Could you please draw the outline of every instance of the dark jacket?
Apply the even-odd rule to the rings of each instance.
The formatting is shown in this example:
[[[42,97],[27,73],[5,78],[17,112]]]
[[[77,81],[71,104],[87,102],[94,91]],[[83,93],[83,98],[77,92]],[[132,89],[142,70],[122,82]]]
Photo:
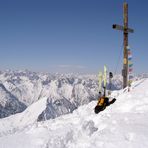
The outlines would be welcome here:
[[[106,106],[110,106],[109,105],[114,103],[116,100],[115,98],[112,100],[110,102],[108,97],[106,97],[103,96],[99,98],[98,101],[97,106],[95,108],[95,113],[99,113],[99,112],[104,110],[106,107]]]

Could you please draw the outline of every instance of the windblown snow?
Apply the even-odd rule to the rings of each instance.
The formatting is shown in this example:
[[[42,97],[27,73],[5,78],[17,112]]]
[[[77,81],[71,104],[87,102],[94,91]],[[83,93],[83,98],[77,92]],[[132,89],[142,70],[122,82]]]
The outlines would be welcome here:
[[[148,79],[146,78],[133,82],[131,91],[129,93],[126,89],[112,92],[112,96],[116,97],[117,101],[102,112],[96,115],[93,110],[97,102],[98,101],[92,101],[88,104],[81,106],[70,114],[64,115],[56,118],[41,122],[37,122],[37,118],[41,111],[45,111],[45,109],[48,98],[44,97],[34,104],[30,105],[26,110],[22,112],[0,120],[0,147],[3,148],[68,148],[126,148],[147,148],[148,146],[148,106]]]

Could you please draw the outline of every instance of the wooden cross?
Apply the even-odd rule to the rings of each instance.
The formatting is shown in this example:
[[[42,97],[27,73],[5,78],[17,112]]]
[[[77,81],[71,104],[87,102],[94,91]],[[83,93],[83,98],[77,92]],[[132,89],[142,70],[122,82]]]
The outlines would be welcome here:
[[[127,52],[128,44],[128,34],[129,32],[132,33],[134,32],[134,30],[130,28],[128,28],[128,4],[125,2],[124,1],[123,7],[124,13],[123,11],[124,15],[123,14],[124,22],[124,26],[116,25],[118,24],[113,24],[112,28],[113,26],[113,30],[114,29],[123,31],[124,41],[124,50],[123,65],[122,75],[123,77],[123,88],[127,87],[128,83],[128,50]]]

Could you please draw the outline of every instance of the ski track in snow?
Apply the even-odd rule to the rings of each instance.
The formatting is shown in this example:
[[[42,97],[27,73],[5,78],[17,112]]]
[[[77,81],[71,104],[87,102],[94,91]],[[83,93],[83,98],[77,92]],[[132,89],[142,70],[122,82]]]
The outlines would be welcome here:
[[[34,114],[22,113],[14,115],[4,119],[0,119],[0,148],[64,148],[126,148],[148,148],[148,127],[147,129],[148,123],[148,79],[144,79],[134,83],[130,92],[127,92],[125,88],[125,90],[115,91],[112,95],[117,98],[117,101],[112,105],[108,107],[102,112],[96,115],[93,110],[97,102],[95,101],[90,102],[88,105],[84,105],[80,107],[71,114],[64,115],[54,119],[42,122],[36,122],[37,112],[36,105],[35,106],[27,111],[34,110]],[[41,102],[37,104],[38,107],[44,109],[44,103],[45,97]],[[17,123],[17,120],[24,116],[24,118],[21,122]],[[11,129],[11,133],[8,133],[9,129]],[[10,125],[12,121],[13,125]],[[29,125],[26,125],[28,121]],[[19,129],[14,129],[17,127]],[[40,106],[38,105],[43,104]]]

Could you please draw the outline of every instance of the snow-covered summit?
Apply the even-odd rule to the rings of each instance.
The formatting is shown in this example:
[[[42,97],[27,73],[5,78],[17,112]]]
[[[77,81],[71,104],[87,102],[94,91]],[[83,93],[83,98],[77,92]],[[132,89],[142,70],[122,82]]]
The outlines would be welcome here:
[[[0,146],[7,148],[11,147],[14,148],[29,148],[27,147],[34,148],[90,148],[119,148],[117,147],[124,148],[148,148],[148,141],[147,143],[148,132],[147,128],[148,122],[148,85],[148,79],[143,79],[133,83],[131,91],[129,93],[126,89],[113,92],[112,94],[117,100],[115,103],[108,107],[102,112],[98,114],[94,114],[94,108],[97,102],[98,101],[93,101],[80,107],[72,113],[67,115],[61,116],[57,118],[42,122],[35,122],[31,124],[27,125],[27,122],[25,127],[19,126],[23,128],[16,128],[9,133],[8,131],[8,127],[4,128],[2,132],[0,132],[1,136],[0,141]],[[6,123],[8,118],[0,119],[0,123]],[[43,106],[46,105],[44,101],[48,98],[43,98],[45,99],[41,100]],[[32,109],[27,110],[30,112]],[[33,118],[36,116],[35,114]]]

